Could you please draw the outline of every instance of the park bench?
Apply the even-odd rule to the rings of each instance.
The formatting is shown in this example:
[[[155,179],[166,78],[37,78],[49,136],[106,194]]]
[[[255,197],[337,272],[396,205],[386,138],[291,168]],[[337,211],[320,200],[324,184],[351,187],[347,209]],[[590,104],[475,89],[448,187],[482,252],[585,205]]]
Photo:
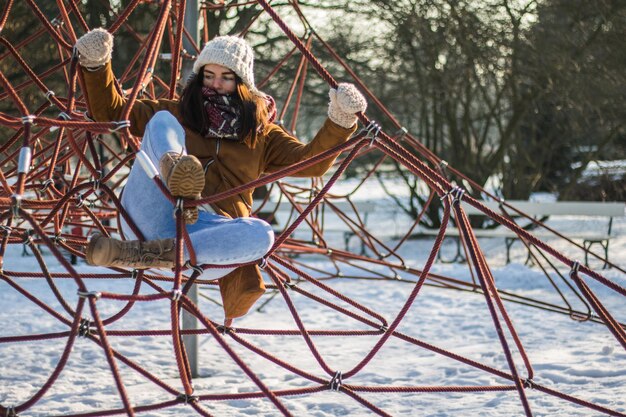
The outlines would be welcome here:
[[[621,202],[583,202],[575,201],[535,202],[515,200],[505,202],[510,208],[496,201],[480,202],[492,211],[512,218],[521,226],[526,228],[534,222],[540,223],[548,218],[567,216],[575,216],[605,218],[607,223],[600,230],[560,233],[568,239],[581,242],[585,251],[585,264],[588,265],[588,251],[595,245],[602,247],[604,254],[604,259],[608,260],[609,243],[612,236],[613,217],[625,216],[625,204]],[[288,222],[293,222],[296,218],[290,205],[285,202],[277,206],[277,202],[269,201],[263,205],[262,211],[266,215],[273,212],[271,219],[277,232],[282,231]],[[504,238],[507,264],[511,262],[511,250],[514,243],[520,240],[516,233],[502,225],[489,229],[473,228],[476,238]],[[441,249],[438,253],[438,260],[442,262],[464,262],[465,258],[459,237],[460,233],[454,222],[450,220],[446,232],[446,238],[455,241],[455,248],[452,257],[444,259]],[[325,233],[343,232],[344,248],[348,250],[350,240],[356,233],[345,224],[331,224],[329,228],[328,224],[324,228]],[[356,206],[361,220],[366,227],[368,218],[378,207],[374,201],[357,201]],[[527,231],[540,239],[559,237],[557,233],[539,225]],[[410,237],[435,237],[440,230],[420,227]],[[337,209],[354,217],[354,210],[346,200],[333,203]],[[463,208],[468,216],[485,216],[484,212],[464,202]],[[388,230],[372,232],[378,237],[391,238],[399,238],[398,233],[390,234]],[[526,263],[531,262],[530,246],[528,248]],[[389,216],[397,216],[399,211],[389,211]],[[362,242],[361,254],[365,254],[366,249]],[[259,203],[255,201],[255,208],[259,209]],[[523,222],[526,215],[529,219]],[[331,211],[327,206],[324,210]]]
[[[621,202],[592,202],[570,201],[542,202],[519,201],[511,200],[505,203],[513,208],[501,205],[498,201],[481,202],[488,208],[497,213],[517,219],[527,216],[539,222],[549,218],[560,216],[602,217],[607,219],[606,226],[603,230],[566,232],[561,234],[570,240],[581,241],[585,250],[585,264],[588,265],[588,252],[593,245],[600,245],[604,252],[604,259],[608,260],[609,242],[611,238],[613,218],[624,216],[625,204]],[[513,245],[520,238],[511,230],[501,225],[492,229],[473,229],[476,238],[504,238],[506,250],[506,263],[511,262],[510,252]],[[453,257],[447,260],[441,259],[441,250],[438,255],[441,262],[461,262],[465,260],[459,238],[460,232],[451,221],[446,231],[446,237],[453,238],[456,243],[456,249]],[[540,239],[559,237],[557,233],[539,225],[527,231]],[[483,212],[468,204],[463,204],[463,209],[468,216],[486,216]],[[426,236],[434,236],[438,234],[438,230],[421,228],[417,233]],[[530,247],[528,247],[527,264],[531,261]],[[529,224],[533,222],[529,220]]]
[[[353,230],[347,225],[345,221],[340,220],[335,211],[345,213],[347,217],[366,226],[367,224],[369,215],[376,210],[376,203],[372,201],[358,201],[354,203],[354,207],[346,200],[331,200],[329,204],[323,202],[318,205],[318,209],[323,212],[323,230],[324,234],[333,233],[341,234],[344,244],[345,250],[349,249],[350,240],[355,234]],[[272,200],[265,201],[259,200],[255,200],[253,210],[256,216],[267,221],[272,225],[275,232],[280,233],[287,227],[296,220],[299,214],[287,201],[279,202]],[[311,229],[305,224],[298,229],[306,229],[309,233]],[[301,203],[301,207],[305,209],[309,203]]]

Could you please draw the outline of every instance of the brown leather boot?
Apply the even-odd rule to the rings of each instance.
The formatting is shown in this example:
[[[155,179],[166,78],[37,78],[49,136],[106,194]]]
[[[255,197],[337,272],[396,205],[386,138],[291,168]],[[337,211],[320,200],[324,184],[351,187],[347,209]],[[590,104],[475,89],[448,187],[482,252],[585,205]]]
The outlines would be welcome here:
[[[160,167],[161,176],[173,196],[194,199],[199,199],[201,196],[201,191],[204,189],[205,181],[204,171],[201,163],[194,155],[184,155],[174,152],[167,152],[160,159]],[[198,217],[198,207],[187,208],[183,213],[186,224],[192,224],[196,222]]]
[[[175,259],[175,242],[174,238],[141,242],[137,240],[129,241],[123,241],[106,237],[100,234],[94,234],[90,239],[86,251],[86,260],[89,265],[116,267],[128,267],[136,269],[159,268],[165,268],[170,269],[174,267]]]

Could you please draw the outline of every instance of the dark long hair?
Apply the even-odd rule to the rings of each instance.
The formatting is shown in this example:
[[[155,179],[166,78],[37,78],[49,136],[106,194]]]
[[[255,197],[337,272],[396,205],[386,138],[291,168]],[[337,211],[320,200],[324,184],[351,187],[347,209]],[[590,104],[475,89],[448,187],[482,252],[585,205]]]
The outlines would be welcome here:
[[[247,144],[251,148],[255,147],[258,137],[258,133],[262,131],[267,124],[268,112],[266,100],[257,94],[253,94],[248,86],[244,84],[240,77],[236,75],[236,85],[235,104],[241,107],[241,130],[239,133],[239,140]],[[203,105],[204,100],[202,95],[203,79],[203,70],[201,70],[191,78],[183,90],[178,105],[182,120],[184,126],[202,135],[207,131],[208,123],[207,115]]]

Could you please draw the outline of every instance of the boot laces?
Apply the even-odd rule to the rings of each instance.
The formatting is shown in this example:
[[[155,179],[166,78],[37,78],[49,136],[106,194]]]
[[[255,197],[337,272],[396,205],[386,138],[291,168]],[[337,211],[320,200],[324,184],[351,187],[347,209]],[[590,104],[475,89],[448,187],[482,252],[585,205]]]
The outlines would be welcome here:
[[[133,266],[139,264],[149,266],[153,266],[166,261],[163,255],[171,250],[164,248],[162,241],[155,241],[157,248],[153,245],[147,245],[137,242],[139,244],[128,244],[120,250],[120,255],[115,261],[127,266]]]

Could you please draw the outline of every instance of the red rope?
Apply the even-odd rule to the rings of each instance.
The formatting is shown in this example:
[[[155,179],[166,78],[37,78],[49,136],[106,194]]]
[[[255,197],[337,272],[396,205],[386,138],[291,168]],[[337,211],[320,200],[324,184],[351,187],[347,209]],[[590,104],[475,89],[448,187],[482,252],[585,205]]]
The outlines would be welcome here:
[[[363,132],[347,142],[299,164],[204,200],[185,202],[185,207],[214,202],[275,181],[349,149],[347,156],[337,162],[337,171],[323,187],[320,181],[312,183],[318,192],[313,195],[308,187],[288,187],[281,183],[277,187],[295,214],[267,256],[270,260],[267,271],[275,284],[267,288],[281,294],[294,319],[296,329],[220,328],[184,295],[194,282],[216,286],[216,281],[198,281],[198,270],[189,277],[183,275],[183,245],[193,254],[180,212],[177,216],[177,259],[174,278],[136,272],[78,274],[59,249],[82,256],[86,238],[64,232],[69,227],[112,233],[116,228],[104,224],[118,212],[138,236],[142,236],[120,203],[114,189],[122,183],[134,155],[116,151],[110,143],[100,142],[111,158],[100,161],[93,133],[108,133],[123,126],[118,122],[99,123],[80,120],[86,99],[76,95],[77,60],[68,58],[76,37],[73,24],[77,24],[81,33],[88,29],[75,1],[59,5],[60,26],[48,21],[32,0],[25,2],[42,22],[41,29],[14,45],[0,36],[6,50],[0,57],[17,63],[27,80],[14,87],[0,72],[1,99],[8,98],[16,110],[11,114],[0,114],[0,125],[15,131],[0,148],[1,224],[0,267],[8,245],[17,245],[28,239],[40,272],[0,271],[0,280],[69,330],[63,332],[0,337],[0,343],[36,342],[52,339],[66,339],[64,350],[52,373],[36,392],[13,410],[24,412],[42,400],[67,364],[74,340],[81,333],[104,352],[123,408],[74,414],[80,416],[128,415],[171,407],[187,402],[198,415],[211,415],[202,408],[202,402],[268,398],[282,415],[291,415],[280,399],[285,396],[316,394],[333,387],[376,415],[389,415],[359,394],[363,393],[483,392],[516,390],[528,416],[532,415],[524,392],[531,388],[605,414],[624,414],[534,383],[532,365],[502,301],[510,299],[573,315],[573,309],[563,294],[564,307],[509,294],[496,288],[494,279],[461,206],[455,205],[456,219],[471,266],[479,281],[470,283],[430,272],[445,234],[450,215],[449,195],[453,189],[450,179],[418,158],[417,153],[436,165],[442,161],[410,135],[405,135],[405,147],[384,132]],[[398,332],[399,326],[425,285],[483,293],[508,364],[508,371],[502,371]],[[383,153],[357,187],[361,187],[385,161],[393,160],[425,183],[431,194],[410,229],[393,247],[370,233],[351,196],[356,190],[341,196],[330,194],[334,184],[355,158],[375,150]],[[175,9],[170,12],[171,1],[152,2],[160,8],[156,23],[147,37],[142,37],[126,24],[126,19],[142,1],[134,0],[118,15],[108,31],[115,34],[123,27],[140,46],[120,80],[122,84],[135,77],[124,111],[124,120],[144,88],[151,98],[174,97],[183,37],[191,38],[181,25],[185,2],[174,2]],[[508,385],[470,386],[385,386],[353,385],[345,382],[364,369],[392,338],[468,365],[514,384]],[[392,321],[303,271],[304,264],[288,256],[303,253],[325,255],[335,271],[323,271],[323,277],[341,276],[343,265],[369,272],[373,282],[400,278],[413,286],[411,293]],[[257,392],[202,394],[194,399],[190,365],[181,336],[198,333],[213,338],[258,388]],[[616,339],[626,349],[625,326],[617,321],[583,280],[582,273],[625,297],[626,288],[575,262],[517,226],[510,217],[495,213],[465,194],[459,200],[472,205],[560,263],[575,268],[570,278],[590,307]],[[182,393],[110,347],[110,337],[170,337],[182,387]],[[436,195],[445,198],[442,224],[423,269],[409,268],[399,253]],[[313,337],[376,337],[376,344],[353,368],[338,374],[313,342]],[[269,74],[268,81],[298,48],[302,53],[301,77],[295,77],[291,92],[296,95],[291,128],[295,126],[308,64],[333,88],[338,84],[310,52],[312,36],[305,43],[296,37],[265,0],[258,3],[296,45]],[[242,335],[302,337],[319,365],[319,371],[303,370],[246,339]],[[228,342],[237,343],[245,349],[310,382],[312,385],[289,390],[270,390]],[[170,302],[170,329],[160,330],[111,330],[109,326],[127,315],[137,302],[165,302]],[[367,330],[310,329],[297,310],[291,295],[306,298],[366,326]],[[319,204],[324,203],[380,260],[332,248],[325,239],[324,212]],[[118,370],[120,362],[174,397],[160,402],[133,407]],[[46,34],[58,45],[60,63],[36,75],[19,51]],[[130,278],[136,280],[130,293],[88,293],[86,280]],[[166,29],[172,53],[172,66],[168,83],[151,74]],[[61,308],[61,314],[14,280],[43,279]],[[326,49],[397,127],[401,125],[332,48],[313,32]],[[89,301],[91,320],[83,318],[84,297],[73,306],[56,284],[56,279],[71,279]],[[61,71],[67,87],[67,97],[55,97],[46,86],[47,78]],[[18,172],[19,140],[34,153],[28,172]],[[32,105],[20,96],[30,85],[48,95],[42,105]],[[181,331],[179,319],[183,310],[199,319],[203,328]],[[101,318],[96,299],[123,302],[120,308]],[[509,344],[509,335],[525,365],[527,377],[518,375]],[[289,238],[293,231],[309,226],[317,243]],[[53,272],[37,245],[44,245],[65,272]],[[117,133],[124,149],[129,141],[133,150],[138,148],[138,142],[125,128]],[[0,29],[5,26],[14,2],[9,0],[0,13]],[[337,209],[336,200],[347,201],[355,214],[355,219]],[[255,2],[203,5],[203,10],[249,5]],[[306,27],[311,28],[294,0],[289,4]],[[49,116],[53,104],[70,118]],[[154,181],[170,201],[176,202],[158,178]],[[315,293],[296,285],[300,281],[315,285]],[[373,266],[388,268],[389,272],[366,271]],[[247,33],[258,17],[258,13],[242,31]],[[367,126],[370,121],[361,113],[358,118]],[[143,294],[146,285],[156,293]],[[464,176],[450,168],[458,179]],[[481,187],[467,179],[476,190]],[[368,139],[373,146],[365,149]],[[241,265],[220,265],[227,268]]]

